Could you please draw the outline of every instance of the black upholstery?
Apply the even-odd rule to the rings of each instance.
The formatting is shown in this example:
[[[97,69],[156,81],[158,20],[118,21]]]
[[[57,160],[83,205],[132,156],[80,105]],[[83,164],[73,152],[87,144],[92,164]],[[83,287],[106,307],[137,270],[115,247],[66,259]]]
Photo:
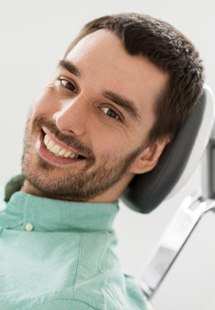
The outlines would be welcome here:
[[[154,209],[163,201],[173,188],[182,174],[185,168],[190,155],[200,127],[205,109],[206,103],[206,95],[204,92],[198,103],[194,107],[191,113],[173,141],[166,147],[156,167],[151,172],[144,174],[135,176],[135,177],[126,189],[121,199],[127,206],[138,212],[144,213],[148,213]]]

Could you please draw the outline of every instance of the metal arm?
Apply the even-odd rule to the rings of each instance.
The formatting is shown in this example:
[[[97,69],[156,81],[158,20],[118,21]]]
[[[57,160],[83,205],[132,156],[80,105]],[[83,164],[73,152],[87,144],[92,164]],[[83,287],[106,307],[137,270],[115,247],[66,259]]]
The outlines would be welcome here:
[[[140,286],[146,296],[150,299],[159,286],[162,281],[183,247],[195,227],[203,215],[209,211],[215,211],[215,200],[209,200],[211,199],[203,200],[200,198],[194,201],[191,197],[188,197],[182,204],[168,227],[165,232],[161,240],[157,249],[153,255],[148,266],[140,278]]]

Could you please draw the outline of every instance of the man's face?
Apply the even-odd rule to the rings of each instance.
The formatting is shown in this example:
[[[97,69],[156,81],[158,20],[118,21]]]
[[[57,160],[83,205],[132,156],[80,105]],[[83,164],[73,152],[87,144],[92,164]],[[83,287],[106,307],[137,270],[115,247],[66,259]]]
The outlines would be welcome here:
[[[131,56],[124,49],[118,38],[112,33],[106,30],[99,30],[85,37],[71,50],[60,64],[52,80],[41,95],[36,101],[30,113],[26,128],[23,162],[23,171],[27,180],[22,190],[55,198],[82,201],[112,201],[117,199],[135,173],[144,173],[152,168],[156,161],[155,152],[159,157],[162,147],[157,152],[157,147],[148,146],[148,134],[155,122],[154,109],[155,102],[165,86],[167,76],[141,56]],[[152,156],[155,162],[149,165]]]

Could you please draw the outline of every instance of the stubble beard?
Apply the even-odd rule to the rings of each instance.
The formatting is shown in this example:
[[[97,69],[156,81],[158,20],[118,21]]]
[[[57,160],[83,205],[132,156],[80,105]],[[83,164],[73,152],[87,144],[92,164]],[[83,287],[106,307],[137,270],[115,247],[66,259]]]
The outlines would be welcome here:
[[[24,149],[22,159],[22,172],[29,183],[39,191],[44,196],[51,198],[78,201],[89,201],[108,190],[120,180],[127,171],[133,161],[142,150],[142,146],[126,155],[117,154],[113,153],[111,157],[104,154],[100,162],[99,166],[96,166],[96,158],[91,150],[74,137],[70,136],[66,136],[59,132],[55,125],[49,121],[44,117],[36,117],[31,126],[31,116],[29,116],[26,125],[24,141]],[[36,153],[34,143],[34,136],[38,135],[41,129],[42,125],[44,125],[60,140],[65,142],[72,147],[87,154],[87,158],[85,160],[85,164],[81,169],[69,168],[61,168],[50,164],[44,160]]]

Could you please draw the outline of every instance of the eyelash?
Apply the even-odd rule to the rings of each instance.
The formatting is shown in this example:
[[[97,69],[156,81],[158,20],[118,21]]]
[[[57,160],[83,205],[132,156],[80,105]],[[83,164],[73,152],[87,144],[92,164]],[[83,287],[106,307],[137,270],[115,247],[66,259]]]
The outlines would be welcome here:
[[[59,77],[58,80],[60,82],[61,86],[70,91],[71,91],[76,94],[78,91],[76,86],[75,83],[73,83],[69,81],[65,78],[63,77]],[[67,87],[63,84],[64,82],[70,84],[70,87],[71,85],[73,89],[72,89],[68,87]]]
[[[108,115],[109,118],[112,118],[117,121],[122,122],[123,122],[123,119],[121,115],[113,109],[109,107],[105,106],[101,108],[102,111],[107,115]],[[112,116],[111,116],[106,113],[105,113],[104,109],[111,111]],[[114,117],[112,113],[116,114],[115,115],[115,117]]]
[[[110,118],[111,118],[119,122],[123,122],[123,118],[120,114],[120,113],[116,111],[116,110],[112,108],[107,106],[102,106],[104,107],[100,108],[103,112],[105,114]],[[69,91],[70,91],[75,94],[79,93],[78,92],[76,85],[64,77],[59,77],[58,80],[59,81],[61,86]],[[69,84],[71,87],[72,85],[72,89],[64,85],[64,82]],[[107,110],[111,111],[111,116],[106,113],[105,112],[104,109],[106,109],[106,112],[108,111]],[[114,112],[115,116],[114,118],[113,114]]]

